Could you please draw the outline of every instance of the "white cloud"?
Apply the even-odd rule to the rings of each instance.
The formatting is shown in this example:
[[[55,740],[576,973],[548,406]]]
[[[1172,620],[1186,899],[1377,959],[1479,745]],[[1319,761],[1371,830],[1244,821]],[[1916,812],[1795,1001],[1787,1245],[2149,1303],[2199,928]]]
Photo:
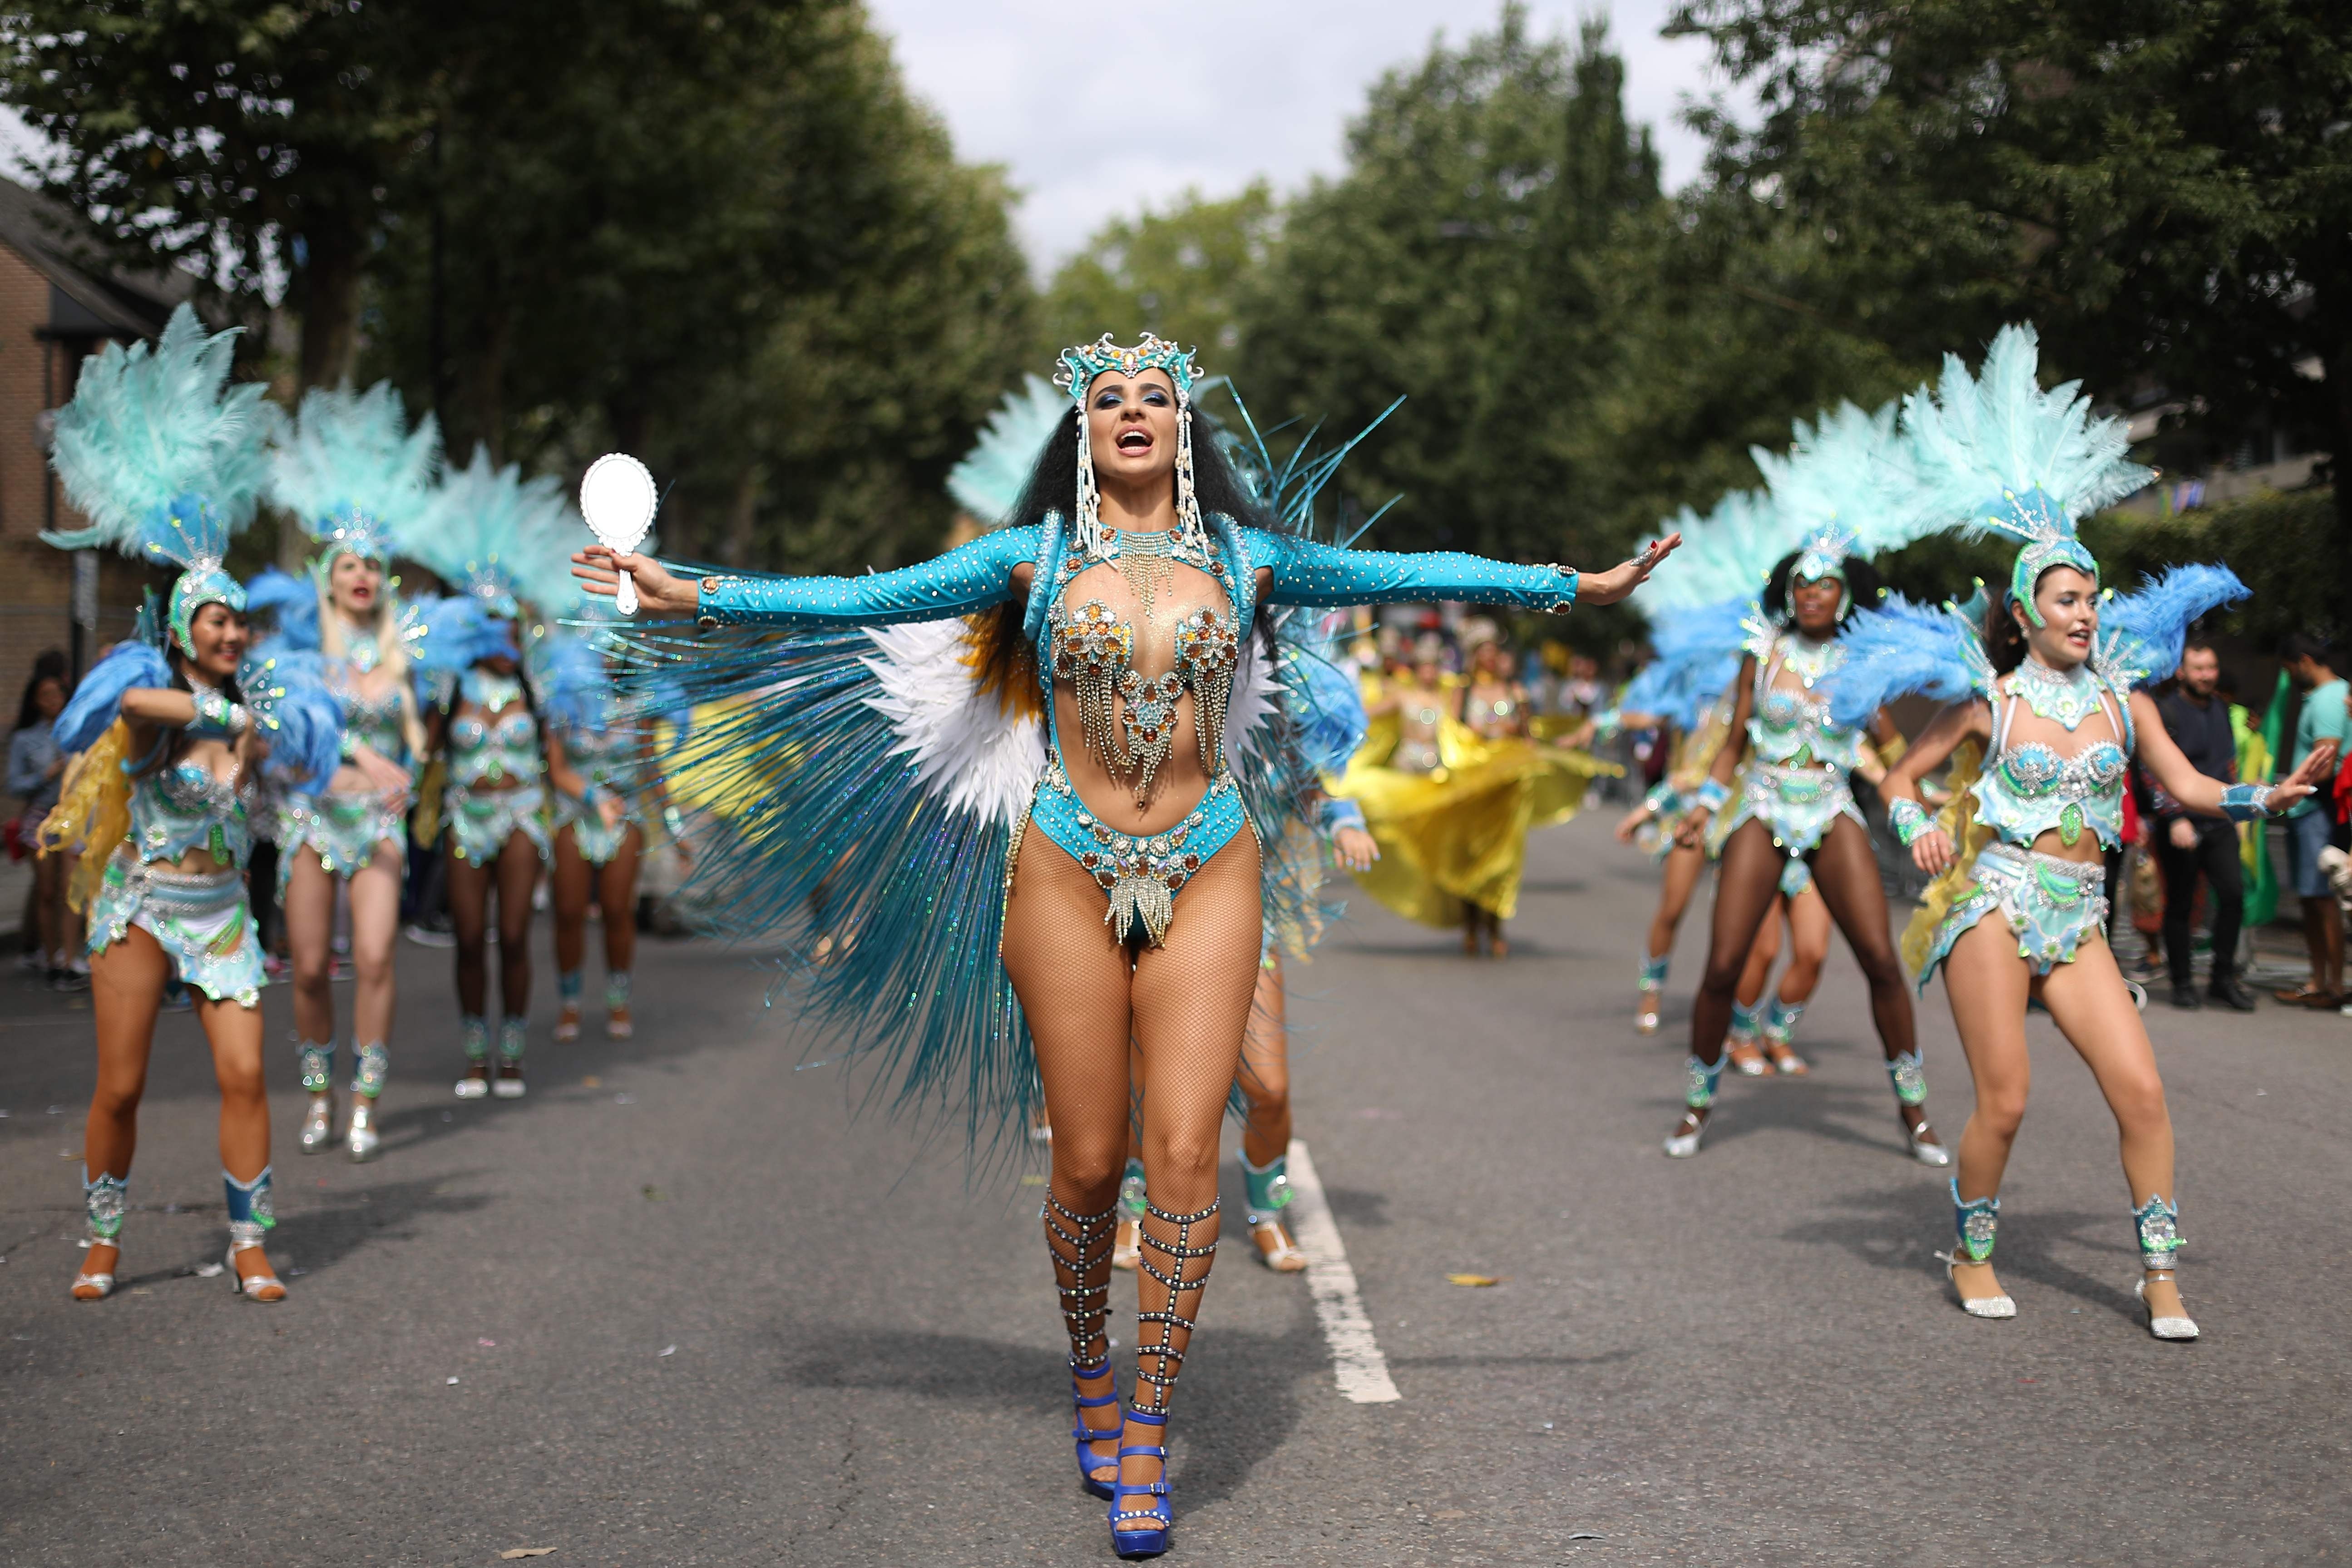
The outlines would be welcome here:
[[[1261,173],[1285,192],[1341,167],[1344,128],[1381,71],[1418,60],[1440,28],[1453,43],[1494,26],[1500,9],[1439,0],[1358,0],[1342,7],[1289,0],[1196,0],[1178,7],[1078,6],[1068,0],[867,0],[914,89],[944,115],[963,159],[1005,163],[1025,195],[1017,224],[1035,268],[1048,273],[1108,217],[1170,201],[1190,185],[1210,195],[1230,194]],[[1628,116],[1654,127],[1670,186],[1698,174],[1705,148],[1677,120],[1682,101],[1722,89],[1702,40],[1659,37],[1670,0],[1620,0],[1605,5],[1537,0],[1528,7],[1537,33],[1572,36],[1581,16],[1600,11],[1610,16],[1612,44],[1626,58]]]

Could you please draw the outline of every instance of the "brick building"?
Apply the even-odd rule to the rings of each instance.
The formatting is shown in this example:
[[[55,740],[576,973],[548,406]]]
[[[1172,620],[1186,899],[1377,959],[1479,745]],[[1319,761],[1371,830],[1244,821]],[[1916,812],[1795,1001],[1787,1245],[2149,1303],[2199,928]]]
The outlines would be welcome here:
[[[112,552],[70,554],[40,542],[44,529],[80,527],[85,520],[68,505],[46,459],[47,414],[71,397],[81,362],[110,340],[128,342],[155,336],[192,281],[176,274],[131,274],[91,260],[76,216],[11,181],[0,177],[0,694],[13,724],[17,693],[37,653],[50,647],[68,650],[77,670],[87,668],[96,651],[128,632],[144,584],[161,579]]]

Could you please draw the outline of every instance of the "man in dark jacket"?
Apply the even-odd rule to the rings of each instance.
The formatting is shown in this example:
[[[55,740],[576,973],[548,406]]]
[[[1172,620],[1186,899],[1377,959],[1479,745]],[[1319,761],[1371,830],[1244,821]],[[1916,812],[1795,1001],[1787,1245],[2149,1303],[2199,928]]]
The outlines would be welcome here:
[[[2175,1006],[2192,1010],[2201,1005],[2192,974],[2191,919],[2200,873],[2208,885],[2211,917],[2211,971],[2207,994],[2211,1000],[2240,1011],[2252,1011],[2254,999],[2234,973],[2243,906],[2240,841],[2235,825],[2221,817],[2193,815],[2160,789],[2157,791],[2153,838],[2165,884],[2164,932]],[[2198,772],[2226,784],[2236,782],[2235,742],[2227,702],[2218,695],[2219,662],[2212,647],[2192,638],[2185,647],[2174,686],[2157,704],[2171,738]]]

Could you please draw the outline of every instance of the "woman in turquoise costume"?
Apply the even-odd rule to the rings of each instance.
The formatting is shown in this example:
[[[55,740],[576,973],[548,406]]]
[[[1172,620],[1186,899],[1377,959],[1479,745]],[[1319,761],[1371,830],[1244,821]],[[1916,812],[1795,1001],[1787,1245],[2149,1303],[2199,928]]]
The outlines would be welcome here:
[[[51,461],[89,528],[44,537],[64,549],[112,545],[143,562],[180,566],[159,635],[152,600],[137,631],[91,669],[57,724],[59,744],[82,754],[41,832],[45,849],[79,848],[75,903],[87,908],[99,1069],[83,1148],[89,1255],[71,1289],[76,1300],[100,1300],[113,1289],[148,1058],[166,983],[175,976],[194,993],[222,1098],[219,1137],[229,1231],[227,1278],[248,1300],[280,1301],[286,1294],[262,1247],[273,1217],[260,993],[263,964],[244,888],[257,775],[265,762],[286,788],[313,788],[332,772],[338,722],[308,656],[247,657],[244,589],[221,568],[230,535],[252,521],[273,414],[257,383],[227,386],[236,332],[207,335],[184,304],[155,345],[110,346],[85,363],[72,402],[58,412]]]
[[[348,891],[354,989],[352,1035],[351,1116],[343,1142],[354,1162],[372,1158],[380,1144],[374,1105],[387,1079],[394,1002],[394,967],[414,770],[425,735],[409,674],[403,616],[388,574],[394,531],[408,528],[429,503],[440,454],[437,426],[429,416],[411,431],[397,391],[383,382],[366,391],[315,389],[305,395],[293,427],[271,455],[270,493],[321,546],[302,584],[277,574],[275,584],[310,602],[280,605],[281,634],[296,644],[308,627],[342,716],[339,765],[324,793],[282,799],[274,812],[279,887],[293,970],[294,1012],[302,1085],[310,1097],[298,1147],[315,1153],[334,1142],[335,1023],[330,947],[339,880]],[[266,597],[258,581],[252,586],[257,612]]]
[[[534,684],[542,695],[551,778],[576,778],[582,792],[555,794],[551,900],[554,920],[560,1012],[553,1037],[561,1044],[579,1039],[587,914],[593,889],[602,917],[605,967],[605,1033],[610,1039],[625,1039],[635,1033],[631,1006],[637,877],[650,810],[677,841],[682,821],[656,769],[648,725],[614,710],[604,658],[588,639],[551,626],[533,646]]]
[[[593,591],[611,595],[623,571],[649,611],[746,631],[714,646],[647,635],[642,646],[693,661],[676,676],[698,696],[782,689],[790,700],[750,703],[697,744],[768,789],[733,850],[705,852],[745,904],[802,924],[809,893],[830,877],[846,906],[824,917],[858,931],[854,952],[813,972],[803,1016],[834,1026],[898,1068],[900,1103],[959,1097],[974,1130],[1018,1124],[1033,1072],[1041,1077],[1055,1131],[1045,1226],[1068,1332],[1081,1481],[1111,1500],[1112,1545],[1122,1557],[1164,1552],[1171,1530],[1161,1436],[1219,1234],[1215,1155],[1259,968],[1264,902],[1261,845],[1279,846],[1298,793],[1253,790],[1228,717],[1237,684],[1261,678],[1261,611],[1447,597],[1564,612],[1580,594],[1576,572],[1452,554],[1397,555],[1319,545],[1255,507],[1213,442],[1194,442],[1191,355],[1150,335],[1131,349],[1104,340],[1061,355],[1073,428],[1046,444],[1010,524],[921,566],[852,578],[675,577],[647,557],[593,547],[574,559]],[[1120,1425],[1107,1342],[1108,1256],[1128,1131],[1130,1035],[1142,1051],[1147,1182],[1136,1393]],[[1672,546],[1672,540],[1580,586],[1596,603],[1623,598]],[[848,637],[774,638],[785,627],[842,628]]]
[[[2143,1272],[2137,1287],[2157,1339],[2196,1339],[2176,1282],[2179,1233],[2173,1135],[2162,1084],[2142,1020],[2105,940],[2103,849],[2120,845],[2123,790],[2132,757],[2189,810],[2248,822],[2284,810],[2330,776],[2334,755],[2315,756],[2280,785],[2223,784],[2199,773],[2181,756],[2142,685],[2171,673],[2190,620],[2246,593],[2225,568],[2179,567],[2137,595],[2101,600],[2098,564],[2074,532],[2078,517],[2145,484],[2152,476],[2126,460],[2122,422],[2091,417],[2074,384],[2042,391],[2032,330],[2011,326],[1996,338],[1978,375],[1948,357],[1940,384],[1906,400],[1904,416],[1929,512],[1974,533],[2001,533],[2022,543],[2007,586],[1977,619],[1960,610],[1923,611],[1896,603],[1849,633],[1847,660],[1830,683],[1834,712],[1852,717],[1909,691],[1953,700],[1890,773],[1885,787],[1896,832],[1922,870],[1938,875],[1906,940],[1922,987],[1940,966],[1977,1091],[1952,1184],[1957,1240],[1947,1268],[1968,1313],[2001,1320],[2017,1313],[1991,1269],[2002,1173],[2024,1110],[2030,1072],[2023,1016],[2038,999],[2092,1070],[2115,1115]],[[1932,822],[1919,799],[1918,780],[1965,747],[1950,805]]]
[[[427,723],[428,749],[446,768],[438,817],[447,837],[448,879],[465,1072],[454,1088],[458,1099],[520,1098],[524,1092],[531,968],[529,945],[534,890],[551,847],[548,785],[578,797],[585,789],[575,773],[548,766],[541,721],[523,672],[525,643],[542,633],[526,615],[526,602],[542,610],[559,609],[575,596],[564,571],[567,507],[553,479],[523,480],[516,466],[499,467],[479,447],[467,468],[446,474],[430,506],[397,540],[400,553],[429,568],[479,612],[474,634],[453,631],[446,642],[438,625],[426,637],[438,699]],[[493,891],[498,904],[500,1015],[493,1077],[488,976],[488,922]]]
[[[1879,596],[1868,553],[1896,547],[1927,529],[1914,512],[1890,405],[1873,416],[1846,405],[1810,426],[1801,422],[1789,454],[1753,453],[1767,479],[1770,507],[1739,521],[1751,561],[1786,549],[1763,582],[1762,598],[1733,599],[1690,618],[1723,628],[1715,640],[1746,649],[1726,699],[1732,706],[1731,739],[1719,750],[1677,830],[1677,842],[1720,847],[1707,965],[1694,1004],[1684,1115],[1663,1146],[1672,1158],[1696,1154],[1713,1112],[1740,980],[1763,922],[1780,899],[1816,887],[1870,985],[1873,1013],[1911,1157],[1938,1166],[1950,1159],[1925,1115],[1926,1086],[1909,997],[1895,953],[1878,865],[1849,779],[1857,769],[1874,769],[1868,741],[1895,737],[1885,716],[1873,711],[1857,723],[1833,721],[1819,686],[1843,658],[1835,636],[1860,605]]]

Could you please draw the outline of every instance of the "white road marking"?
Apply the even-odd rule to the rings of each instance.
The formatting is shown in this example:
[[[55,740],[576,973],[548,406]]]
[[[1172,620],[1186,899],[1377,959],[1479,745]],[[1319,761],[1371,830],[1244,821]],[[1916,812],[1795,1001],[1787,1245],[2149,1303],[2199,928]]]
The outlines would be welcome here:
[[[1294,1139],[1287,1152],[1287,1173],[1294,1197],[1287,1216],[1297,1243],[1308,1258],[1307,1283],[1321,1328],[1332,1354],[1338,1390],[1344,1398],[1356,1403],[1385,1403],[1401,1399],[1361,1302],[1356,1279],[1306,1143]]]

